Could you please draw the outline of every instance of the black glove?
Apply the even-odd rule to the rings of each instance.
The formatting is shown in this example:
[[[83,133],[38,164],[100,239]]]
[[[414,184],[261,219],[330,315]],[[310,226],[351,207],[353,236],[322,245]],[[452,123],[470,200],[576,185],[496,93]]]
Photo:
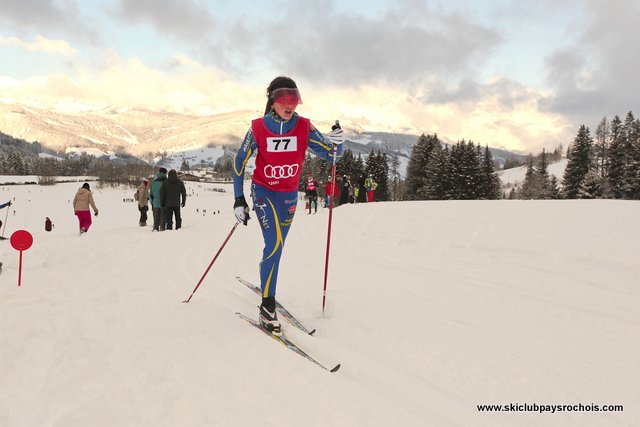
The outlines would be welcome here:
[[[332,131],[337,129],[341,129],[341,127],[339,123],[339,120],[336,120],[334,125],[332,127]]]
[[[10,200],[7,205],[7,206],[11,206],[12,204],[12,203]]]
[[[184,200],[181,205],[182,208],[184,208],[186,203]]]
[[[240,196],[235,199],[234,206],[234,213],[239,223],[243,223],[246,227],[248,221],[250,218],[249,214],[250,210],[244,196]]]

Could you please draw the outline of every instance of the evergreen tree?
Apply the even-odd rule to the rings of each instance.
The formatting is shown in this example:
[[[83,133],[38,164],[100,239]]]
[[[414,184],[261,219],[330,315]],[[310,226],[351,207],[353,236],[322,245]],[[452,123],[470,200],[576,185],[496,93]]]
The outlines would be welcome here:
[[[567,166],[564,173],[563,180],[564,191],[565,197],[571,199],[578,198],[582,190],[585,183],[585,179],[592,163],[591,157],[593,144],[592,138],[588,127],[582,124],[571,148]]]
[[[597,128],[596,127],[594,146],[594,159],[596,163],[596,169],[600,177],[604,180],[607,178],[608,164],[608,160],[610,124],[609,123],[607,117],[603,117]]]
[[[399,159],[397,153],[392,153],[390,156],[390,160],[389,164],[390,170],[390,200],[397,201],[402,199],[401,188],[402,190],[402,179],[400,173],[400,164]]]
[[[610,124],[610,128],[609,137],[610,139],[607,164],[608,164],[607,184],[606,188],[609,193],[608,195],[614,198],[623,198],[623,191],[625,171],[625,151],[622,128],[622,122],[619,116],[616,115]]]
[[[467,143],[463,140],[451,148],[450,160],[452,179],[452,198],[458,200],[473,200],[478,198],[480,178],[480,165],[477,154],[477,150],[472,142]]]
[[[413,146],[412,151],[407,168],[407,176],[405,182],[405,200],[419,200],[420,189],[425,186],[428,172],[427,165],[431,156],[432,152],[439,141],[436,135],[428,135],[422,134],[415,145]]]
[[[543,199],[551,199],[553,191],[551,187],[551,183],[548,171],[548,164],[546,151],[544,148],[539,158],[537,167],[535,171],[536,179],[536,187],[537,193],[536,198]]]
[[[536,176],[533,159],[533,155],[529,155],[527,162],[527,168],[523,182],[521,191],[519,196],[523,199],[532,199],[537,198],[537,189]]]
[[[625,120],[623,127],[626,154],[625,159],[625,175],[623,192],[626,198],[631,199],[640,199],[640,122],[634,118],[633,113],[629,112]]]
[[[561,198],[561,194],[560,192],[558,180],[555,175],[551,175],[550,179],[549,180],[549,193],[550,197],[548,198],[556,200]]]
[[[623,145],[624,172],[622,180],[622,197],[626,199],[630,199],[633,198],[635,185],[636,167],[634,160],[634,133],[633,124],[635,120],[632,112],[629,111],[622,126],[622,147]]]
[[[578,197],[582,199],[589,199],[602,198],[603,193],[602,190],[602,181],[598,173],[597,169],[592,169],[588,171],[580,188],[579,191]]]
[[[419,191],[419,198],[423,200],[441,200],[451,198],[449,190],[450,186],[450,179],[448,161],[448,150],[439,143],[434,148],[426,166],[429,175],[425,179],[425,185]]]
[[[13,150],[9,153],[7,161],[8,165],[8,169],[11,175],[27,175],[27,173],[23,159],[23,156],[21,152],[17,150]]]
[[[495,168],[493,158],[488,146],[485,147],[482,159],[480,182],[480,198],[485,199],[494,200],[500,197],[501,184],[498,176],[495,172]]]
[[[8,175],[9,174],[8,172],[7,159],[5,153],[0,151],[0,174],[4,175]]]
[[[504,163],[503,169],[509,169],[522,166],[527,163],[523,163],[522,161],[517,158],[513,157],[510,157],[505,160],[505,165]]]
[[[390,199],[389,192],[389,163],[387,154],[378,150],[376,157],[375,155],[376,163],[376,169],[373,173],[374,179],[378,185],[375,191],[375,200],[380,201],[387,201]]]
[[[351,150],[347,149],[343,153],[341,160],[337,163],[336,170],[336,174],[339,176],[348,176],[352,178],[359,176],[362,172],[362,170],[359,170],[357,165],[356,158]]]

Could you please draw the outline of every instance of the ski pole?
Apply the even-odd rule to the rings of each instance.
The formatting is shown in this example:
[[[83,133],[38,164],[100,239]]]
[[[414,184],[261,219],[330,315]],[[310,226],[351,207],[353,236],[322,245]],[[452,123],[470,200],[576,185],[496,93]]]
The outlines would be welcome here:
[[[332,215],[335,195],[336,183],[336,168],[337,146],[335,143],[333,147],[332,180],[330,188],[329,209],[329,214],[327,238],[326,254],[324,278],[322,308],[323,314],[325,309],[327,283],[330,246],[332,219]],[[332,127],[332,130],[341,128],[337,119],[335,123]]]
[[[203,275],[198,283],[187,300],[181,301],[184,303],[189,303],[191,299],[202,282],[208,273],[214,263],[218,257],[228,241],[237,227],[239,223],[236,222],[220,248],[205,271]]]
[[[7,212],[5,216],[5,221],[3,225],[3,229],[2,232],[1,237],[4,238],[4,233],[6,229],[6,225],[8,217],[9,209],[9,207],[7,207]]]

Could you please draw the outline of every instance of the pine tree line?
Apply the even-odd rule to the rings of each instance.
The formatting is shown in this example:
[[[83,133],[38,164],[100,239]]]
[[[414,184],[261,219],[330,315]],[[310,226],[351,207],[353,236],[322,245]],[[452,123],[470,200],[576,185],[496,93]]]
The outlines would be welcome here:
[[[568,199],[586,198],[640,199],[640,119],[635,119],[633,114],[630,110],[623,122],[617,114],[610,122],[605,116],[596,128],[595,139],[591,136],[589,128],[584,125],[580,126],[572,145],[567,150],[568,163],[564,173],[562,195]]]
[[[423,134],[414,145],[407,169],[407,174],[404,187],[403,200],[460,200],[483,199],[498,199],[500,195],[501,185],[496,173],[492,155],[488,147],[477,146],[472,142],[460,141],[450,147],[442,143],[436,135],[427,135]]]
[[[2,140],[0,154],[0,175],[34,175],[39,177],[39,183],[50,184],[56,182],[49,177],[58,176],[97,176],[101,181],[117,183],[128,182],[130,177],[149,176],[154,170],[153,166],[140,161],[132,161],[132,157],[127,161],[116,162],[106,156],[98,158],[94,156],[85,154],[77,155],[69,155],[63,158],[39,157],[37,151],[33,152],[22,145],[18,145]]]

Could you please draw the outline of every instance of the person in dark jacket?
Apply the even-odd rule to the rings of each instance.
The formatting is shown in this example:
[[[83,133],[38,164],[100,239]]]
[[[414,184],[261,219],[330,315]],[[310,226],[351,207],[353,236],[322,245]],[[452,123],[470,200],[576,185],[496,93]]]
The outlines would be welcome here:
[[[163,185],[167,178],[166,174],[168,170],[162,166],[152,183],[150,188],[149,197],[152,206],[153,220],[153,226],[152,231],[164,231],[165,227],[165,223],[161,201],[161,197],[160,193]]]
[[[365,176],[361,174],[358,180],[357,185],[358,190],[356,198],[356,203],[365,203],[366,201]]]
[[[343,205],[349,203],[349,196],[352,191],[350,179],[350,177],[346,175],[343,175],[342,179],[341,188],[340,192],[339,205]]]
[[[164,219],[166,224],[165,228],[171,231],[173,215],[175,214],[175,229],[177,230],[181,228],[182,222],[180,207],[184,207],[186,202],[186,189],[184,183],[177,176],[177,172],[173,169],[169,171],[167,180],[163,184],[161,188],[160,195],[161,203],[163,207]]]

